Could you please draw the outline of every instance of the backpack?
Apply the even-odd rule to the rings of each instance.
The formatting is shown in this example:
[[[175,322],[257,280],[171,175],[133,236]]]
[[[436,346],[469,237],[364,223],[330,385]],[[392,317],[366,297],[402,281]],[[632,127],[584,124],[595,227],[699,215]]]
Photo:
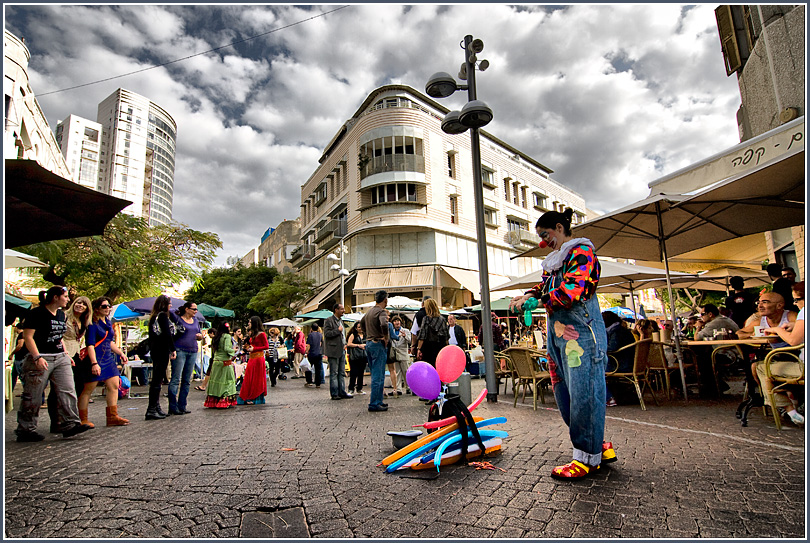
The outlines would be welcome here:
[[[441,317],[427,317],[422,321],[425,328],[425,341],[432,343],[446,343],[449,338],[449,333],[446,325]]]

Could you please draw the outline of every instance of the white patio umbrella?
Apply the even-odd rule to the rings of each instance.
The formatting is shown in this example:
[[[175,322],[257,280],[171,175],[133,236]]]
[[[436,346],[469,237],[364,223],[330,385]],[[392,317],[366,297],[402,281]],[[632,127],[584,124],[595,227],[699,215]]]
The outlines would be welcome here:
[[[657,194],[573,228],[574,237],[587,237],[594,243],[596,255],[664,262],[670,297],[670,314],[675,315],[668,255],[677,255],[741,236],[804,224],[804,150],[801,148],[739,175],[715,184],[693,196]],[[687,389],[679,336],[674,334],[675,343],[685,398]]]
[[[9,249],[4,249],[4,269],[13,268],[45,267],[50,266],[33,256]]]
[[[299,323],[293,320],[286,318],[280,319],[263,323],[263,325],[267,326],[288,327],[293,327],[298,325]]]
[[[410,298],[402,296],[393,296],[388,299],[387,308],[399,309],[404,308],[420,308],[422,303],[421,301],[414,300]],[[377,304],[373,301],[354,306],[356,308],[367,308],[372,307]]]

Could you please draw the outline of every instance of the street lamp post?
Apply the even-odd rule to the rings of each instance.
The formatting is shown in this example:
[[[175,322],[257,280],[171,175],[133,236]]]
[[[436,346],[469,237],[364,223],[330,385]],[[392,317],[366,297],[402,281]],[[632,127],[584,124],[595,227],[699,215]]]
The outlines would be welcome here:
[[[484,215],[483,187],[480,148],[479,129],[489,123],[493,117],[491,109],[483,102],[477,99],[475,76],[476,68],[483,72],[489,65],[488,61],[482,59],[479,63],[476,55],[483,50],[483,42],[479,39],[473,39],[473,35],[466,35],[463,42],[465,57],[459,73],[459,78],[467,81],[467,85],[459,85],[452,76],[444,72],[439,72],[430,77],[425,89],[429,96],[436,98],[448,97],[458,90],[468,90],[468,103],[459,111],[452,111],[446,115],[441,125],[444,132],[450,134],[461,134],[469,129],[471,133],[471,141],[473,168],[476,227],[478,246],[479,273],[481,292],[481,324],[486,373],[487,398],[488,402],[497,402],[498,388],[495,373],[494,346],[490,315],[491,311],[488,272],[486,230]]]
[[[339,256],[331,252],[326,258],[330,261],[340,261],[340,263],[335,263],[329,268],[333,271],[335,271],[339,274],[341,282],[340,289],[340,303],[345,307],[345,300],[344,296],[345,284],[345,277],[349,275],[348,270],[344,268],[344,256],[345,252],[343,238],[340,238],[339,245]]]

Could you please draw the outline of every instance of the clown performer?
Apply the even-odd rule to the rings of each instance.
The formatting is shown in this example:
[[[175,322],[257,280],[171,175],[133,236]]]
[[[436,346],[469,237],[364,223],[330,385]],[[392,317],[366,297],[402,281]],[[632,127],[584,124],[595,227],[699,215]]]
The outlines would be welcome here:
[[[554,249],[542,263],[544,272],[540,283],[524,295],[513,298],[509,309],[520,311],[527,300],[537,298],[547,311],[547,348],[553,392],[573,445],[573,460],[568,464],[552,468],[551,477],[558,479],[577,479],[587,477],[600,469],[601,464],[617,460],[612,443],[603,441],[605,425],[605,369],[607,361],[607,337],[596,295],[596,290],[600,274],[600,266],[591,241],[584,238],[573,238],[571,230],[572,209],[568,208],[563,213],[552,211],[543,214],[536,223],[536,230],[541,239],[540,246]]]

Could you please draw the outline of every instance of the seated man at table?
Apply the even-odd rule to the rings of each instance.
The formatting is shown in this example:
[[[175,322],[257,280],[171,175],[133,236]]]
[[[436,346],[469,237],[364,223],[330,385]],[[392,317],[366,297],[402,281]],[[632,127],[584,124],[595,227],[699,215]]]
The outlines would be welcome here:
[[[701,306],[700,319],[696,324],[696,331],[694,336],[696,340],[709,340],[713,339],[714,332],[717,331],[721,334],[725,334],[729,332],[736,332],[740,329],[735,322],[729,318],[721,315],[717,307],[713,304],[706,304]]]
[[[778,341],[771,342],[770,348],[779,348],[802,342],[804,326],[802,321],[801,331],[797,331],[795,341],[792,334],[799,314],[784,309],[784,299],[781,294],[774,292],[763,292],[760,296],[758,310],[761,317],[759,323],[752,321],[747,322],[745,327],[738,332],[741,338],[747,338],[753,335],[755,325],[761,326],[766,336],[774,336]],[[803,424],[803,418],[796,413],[795,407],[790,399],[780,394],[776,396],[778,409],[785,408],[793,421],[799,424]],[[764,377],[764,363],[755,361],[752,365],[752,373],[756,381],[761,384]],[[804,287],[803,283],[794,284],[793,297],[803,308]],[[754,405],[760,405],[757,401],[764,401],[767,405],[767,400],[763,398],[757,398]],[[785,376],[790,376],[789,370],[785,368],[779,367],[780,370],[785,371]],[[779,328],[786,332],[779,333]],[[786,339],[794,340],[789,343]],[[801,341],[797,338],[801,335]]]

